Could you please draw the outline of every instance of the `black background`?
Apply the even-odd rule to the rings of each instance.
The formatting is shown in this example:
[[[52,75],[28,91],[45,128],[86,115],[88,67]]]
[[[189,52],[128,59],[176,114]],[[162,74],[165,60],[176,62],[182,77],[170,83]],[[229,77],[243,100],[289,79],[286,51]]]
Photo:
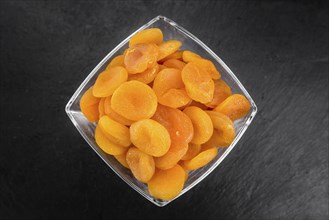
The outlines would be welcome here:
[[[30,1],[8,1],[0,0],[1,49],[1,96],[0,199],[0,219],[111,219],[115,218],[190,219],[194,217],[205,219],[328,219],[328,15],[328,4],[323,1],[167,1]],[[221,57],[245,86],[260,109],[254,121],[235,148],[219,167],[202,182],[185,195],[163,208],[156,207],[130,188],[105,165],[83,139],[68,118],[64,110],[66,103],[83,80],[105,55],[137,28],[159,14],[164,15],[176,21],[203,41]]]

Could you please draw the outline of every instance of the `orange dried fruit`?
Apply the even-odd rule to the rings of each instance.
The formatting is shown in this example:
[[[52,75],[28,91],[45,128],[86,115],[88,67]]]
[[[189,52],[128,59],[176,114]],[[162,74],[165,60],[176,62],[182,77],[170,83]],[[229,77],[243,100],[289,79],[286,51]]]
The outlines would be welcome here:
[[[130,133],[131,141],[137,148],[151,156],[159,157],[163,155],[168,152],[171,142],[169,134],[165,127],[156,121],[151,119],[144,119],[136,122],[131,125],[130,129]]]
[[[228,97],[233,94],[229,86],[224,81],[220,79],[221,80],[218,80],[214,81],[215,86],[213,99],[211,102],[204,104],[207,106],[211,108],[215,108],[216,107],[221,103]]]
[[[105,114],[104,103],[106,98],[101,98],[98,106],[99,113],[99,117],[101,117]]]
[[[180,193],[183,188],[185,181],[185,175],[186,175],[184,170],[181,166],[177,165],[176,164],[173,168],[165,170],[156,170],[151,180],[147,183],[148,185],[148,190],[151,195],[159,199],[166,200],[170,200],[174,198]]]
[[[130,168],[126,160],[126,156],[127,152],[125,152],[125,153],[117,155],[113,155],[118,162],[123,166],[126,168],[130,169]]]
[[[183,51],[182,55],[183,61],[187,63],[193,61],[193,60],[201,58],[201,56],[191,51],[187,50],[186,50],[184,51]]]
[[[95,140],[99,147],[106,153],[112,155],[119,155],[125,153],[127,150],[127,148],[112,142],[112,141],[107,138],[107,137],[102,131],[99,125],[97,125],[95,131]]]
[[[114,111],[122,116],[127,119],[135,121],[143,119],[151,118],[154,114],[157,108],[157,99],[156,95],[152,89],[147,85],[141,82],[134,80],[123,83],[113,94],[111,100],[111,106]]]
[[[238,94],[234,94],[225,99],[222,103],[217,106],[214,110],[218,112],[222,113],[226,115],[233,121],[243,117],[249,112],[251,106],[249,101],[242,95]]]
[[[81,98],[80,103],[80,107],[81,111],[87,119],[87,120],[91,122],[95,122],[98,121],[99,117],[99,112],[98,108],[100,100],[100,98],[95,97],[92,92],[93,88],[94,87],[90,87],[83,95]]]
[[[186,64],[182,71],[182,78],[187,94],[194,100],[203,103],[207,103],[211,101],[212,101],[214,92],[214,83],[210,75],[196,64],[193,62],[189,62],[191,63]]]
[[[163,42],[163,43],[159,45],[159,52],[158,61],[163,59],[177,51],[181,46],[183,44],[180,41],[176,40],[168,40],[170,41]]]
[[[182,62],[182,57],[183,51],[177,51],[164,58],[160,60],[159,59],[159,63],[162,63],[166,61],[166,60],[173,59],[181,60]]]
[[[175,68],[181,70],[183,69],[186,64],[183,62],[179,60],[175,59],[170,59],[166,60],[163,64],[165,66],[169,68]]]
[[[184,85],[181,78],[181,72],[177,69],[172,68],[168,68],[159,72],[156,77],[153,83],[153,89],[156,95],[157,95],[158,101],[160,104],[168,106],[173,108],[177,108],[185,105],[190,102],[190,98],[187,94],[185,90]]]
[[[221,76],[221,75],[217,69],[216,68],[213,62],[209,60],[203,59],[196,59],[191,62],[193,62],[198,65],[198,66],[202,68],[211,75],[212,79],[216,79],[215,80],[220,78]]]
[[[164,155],[160,157],[156,157],[154,158],[155,164],[156,167],[160,169],[169,169],[176,165],[186,153],[188,149],[188,145],[187,143],[175,144],[177,143],[172,143],[167,153]]]
[[[111,60],[111,61],[106,68],[106,70],[112,68],[110,67],[118,66],[122,66],[123,68],[124,64],[124,55],[119,55],[115,57]]]
[[[194,159],[189,160],[185,160],[184,163],[183,167],[188,170],[195,170],[202,167],[206,165],[216,157],[218,153],[218,151],[216,147],[214,147],[207,150],[203,151],[193,158]]]
[[[187,50],[183,52],[183,61],[187,63],[189,62],[193,62],[200,66],[201,67],[207,72],[210,74],[213,79],[218,79],[222,76],[221,75],[218,71],[213,63],[209,60],[203,58],[197,54],[193,52]]]
[[[128,48],[124,58],[124,63],[127,70],[130,74],[142,73],[143,72],[149,68],[155,65],[159,54],[159,48],[154,44],[138,44]]]
[[[153,119],[161,124],[168,130],[171,140],[172,143],[179,145],[186,145],[192,140],[193,136],[193,127],[192,123],[190,119],[186,114],[181,111],[180,110],[165,106],[159,104],[155,113],[153,117],[151,118]]]
[[[125,126],[113,120],[109,117],[109,116],[105,115],[99,119],[98,125],[107,138],[114,143],[115,143],[122,146],[127,147],[131,145],[129,129]]]
[[[230,145],[233,141],[235,137],[235,133],[234,126],[233,122],[225,115],[221,113],[214,111],[206,111],[206,112],[210,117],[212,121],[214,128],[213,134],[212,137],[203,145],[213,146],[226,147]]]
[[[104,113],[110,117],[112,119],[120,123],[120,124],[130,126],[134,121],[127,119],[115,112],[111,107],[111,96],[107,97],[106,96],[104,103]]]
[[[132,36],[129,42],[129,47],[131,47],[137,44],[145,43],[146,44],[154,43],[155,44],[161,44],[163,40],[163,35],[162,31],[158,28],[150,28],[141,31]]]
[[[155,167],[153,157],[143,152],[137,148],[135,147],[131,147],[128,151],[126,155],[126,159],[127,163],[133,174],[136,179],[144,183],[148,182],[152,177],[155,171]]]
[[[128,74],[125,68],[120,66],[116,66],[108,69],[99,74],[93,87],[93,95],[96,97],[106,97],[112,95],[112,94],[123,82],[127,81],[128,77]]]
[[[187,152],[186,153],[181,159],[182,160],[190,160],[196,156],[197,155],[198,155],[201,150],[201,145],[197,144],[195,144],[189,143]]]
[[[129,74],[128,79],[129,80],[136,80],[144,83],[147,84],[151,83],[154,79],[159,71],[159,66],[160,65],[156,64],[154,66],[147,69],[144,72],[135,74]]]
[[[186,107],[183,112],[191,119],[193,125],[194,135],[192,141],[191,139],[191,143],[198,144],[202,144],[208,141],[209,140],[213,133],[213,126],[212,121],[210,117],[206,112],[199,108],[194,106],[189,106],[191,107]]]

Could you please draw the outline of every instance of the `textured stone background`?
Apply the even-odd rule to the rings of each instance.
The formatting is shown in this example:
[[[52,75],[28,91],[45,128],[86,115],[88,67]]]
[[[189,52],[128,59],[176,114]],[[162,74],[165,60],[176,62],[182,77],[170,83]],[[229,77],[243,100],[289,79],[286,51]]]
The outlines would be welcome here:
[[[0,219],[109,219],[114,216],[120,219],[132,218],[173,219],[190,219],[194,217],[204,219],[328,219],[328,16],[328,4],[324,1],[178,1],[83,1],[79,3],[71,1],[14,1],[0,0],[1,57],[0,61],[1,89],[0,205]],[[245,86],[258,105],[259,113],[237,146],[218,168],[201,183],[182,197],[164,208],[158,208],[131,189],[104,164],[90,148],[70,122],[64,111],[65,104],[82,81],[98,62],[124,38],[140,26],[158,14],[168,16],[199,37],[223,59]]]

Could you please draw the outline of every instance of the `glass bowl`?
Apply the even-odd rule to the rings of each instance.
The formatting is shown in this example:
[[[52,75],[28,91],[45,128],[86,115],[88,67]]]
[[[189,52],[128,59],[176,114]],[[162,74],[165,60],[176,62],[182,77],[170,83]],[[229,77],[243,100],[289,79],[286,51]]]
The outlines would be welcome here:
[[[225,158],[237,143],[244,133],[256,114],[257,108],[251,97],[237,78],[224,62],[210,49],[201,41],[192,34],[173,21],[163,16],[158,16],[141,27],[125,39],[108,54],[105,57],[90,73],[75,92],[67,104],[65,110],[74,125],[86,141],[91,147],[110,168],[124,181],[131,187],[155,205],[162,207],[181,196],[200,182],[214,170]],[[236,137],[230,146],[226,148],[219,148],[219,152],[216,158],[204,167],[190,172],[187,180],[181,193],[174,199],[167,201],[157,199],[150,195],[147,189],[147,185],[140,182],[134,178],[130,171],[122,166],[114,157],[103,152],[96,143],[94,137],[94,132],[96,124],[88,122],[81,112],[79,105],[79,101],[86,90],[93,85],[97,77],[106,67],[111,59],[118,55],[123,53],[128,46],[130,38],[137,32],[152,27],[156,27],[162,29],[164,36],[164,40],[175,39],[180,41],[184,44],[181,49],[187,49],[195,52],[201,55],[201,56],[214,62],[222,77],[231,88],[233,93],[243,94],[251,102],[251,109],[245,117],[234,122],[236,133]]]

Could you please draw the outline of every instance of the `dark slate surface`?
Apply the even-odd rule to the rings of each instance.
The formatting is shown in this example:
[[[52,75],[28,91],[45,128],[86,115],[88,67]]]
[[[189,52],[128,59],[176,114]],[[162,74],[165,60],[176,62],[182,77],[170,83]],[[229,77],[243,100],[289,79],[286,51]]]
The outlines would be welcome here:
[[[248,1],[161,1],[84,1],[77,3],[66,1],[14,1],[0,0],[1,58],[1,97],[0,198],[0,219],[109,219],[114,216],[118,218],[187,219],[194,217],[208,219],[328,219],[328,5],[323,1]],[[158,14],[162,14],[173,19],[200,38],[224,60],[245,86],[258,105],[259,113],[237,146],[221,165],[199,185],[179,199],[164,208],[159,208],[150,203],[121,181],[94,153],[72,125],[64,111],[65,104],[83,79],[103,57],[123,39],[137,28]]]

